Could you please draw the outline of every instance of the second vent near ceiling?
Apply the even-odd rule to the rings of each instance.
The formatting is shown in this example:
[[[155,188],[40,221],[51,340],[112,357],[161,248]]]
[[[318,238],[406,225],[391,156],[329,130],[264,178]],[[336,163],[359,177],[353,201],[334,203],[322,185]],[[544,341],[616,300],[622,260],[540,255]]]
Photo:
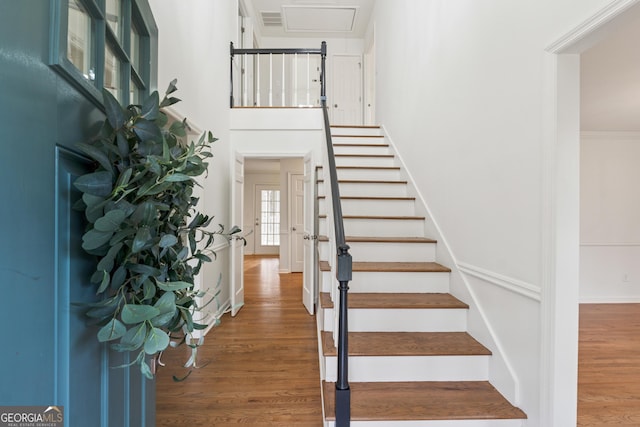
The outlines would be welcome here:
[[[261,11],[261,15],[262,21],[264,27],[282,27],[282,16],[280,12],[273,12]]]

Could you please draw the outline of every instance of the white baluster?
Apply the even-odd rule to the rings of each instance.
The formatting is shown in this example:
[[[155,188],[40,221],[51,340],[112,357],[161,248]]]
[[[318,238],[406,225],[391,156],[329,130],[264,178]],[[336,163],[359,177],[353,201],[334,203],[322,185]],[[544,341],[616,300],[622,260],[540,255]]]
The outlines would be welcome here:
[[[293,94],[293,106],[296,107],[298,106],[298,73],[297,75],[298,69],[298,64],[297,53],[294,53],[294,68],[293,73],[294,77]]]
[[[281,106],[286,106],[285,95],[285,55],[283,52],[282,57],[282,78],[281,99]]]
[[[307,55],[307,83],[306,100],[306,104],[307,106],[311,105],[310,102],[310,56],[308,52]]]
[[[254,78],[256,82],[256,97],[255,102],[257,107],[260,107],[261,94],[260,93],[260,77],[261,79],[260,70],[260,53],[256,54],[256,74]]]
[[[271,52],[269,55],[269,107],[273,107],[273,55]]]
[[[247,107],[248,103],[248,94],[247,75],[247,71],[246,67],[248,62],[247,60],[247,56],[245,53],[243,56],[243,64],[242,68],[243,76],[243,101],[242,105]]]

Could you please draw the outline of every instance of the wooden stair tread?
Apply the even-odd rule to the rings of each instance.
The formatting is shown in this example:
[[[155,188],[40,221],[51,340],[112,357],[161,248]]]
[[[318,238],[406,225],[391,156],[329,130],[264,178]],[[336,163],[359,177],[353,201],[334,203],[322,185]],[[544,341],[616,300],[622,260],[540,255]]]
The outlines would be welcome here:
[[[336,169],[347,169],[368,170],[400,170],[400,167],[396,166],[336,166]],[[322,169],[322,166],[316,166],[316,169]]]
[[[390,144],[373,144],[353,143],[334,143],[333,146],[336,147],[381,147],[388,148]]]
[[[406,181],[398,180],[366,180],[338,180],[339,185],[340,184],[344,183],[367,184],[406,184],[409,183],[405,180]],[[323,183],[325,179],[319,179],[318,178],[317,183]]]
[[[360,309],[372,309],[376,308],[399,309],[468,309],[468,305],[459,300],[450,294],[444,293],[349,293],[348,299],[349,303],[349,308]],[[333,308],[333,304],[328,293],[320,293],[320,303],[322,308]]]
[[[437,243],[436,240],[423,237],[378,237],[356,236],[346,236],[346,242],[361,243]],[[329,241],[328,236],[319,236],[318,240],[324,242]]]
[[[358,128],[375,129],[379,129],[381,125],[341,125],[334,124],[330,125],[330,128]]]
[[[392,154],[336,154],[333,156],[338,157],[364,157],[383,158],[392,158],[395,156]]]
[[[466,332],[349,332],[349,356],[455,356],[492,355],[491,351],[478,342]],[[328,356],[337,356],[337,350],[334,344],[332,332],[324,331],[322,337],[323,355]]]
[[[415,201],[416,197],[401,196],[397,197],[391,196],[341,196],[340,199],[343,200],[365,200],[388,201],[394,201],[398,200],[403,201]],[[318,196],[317,199],[326,199],[326,196]]]
[[[459,382],[407,382],[351,383],[351,420],[356,421],[378,421],[431,420],[480,420],[503,419],[527,419],[526,414],[509,403],[489,382],[482,381]],[[335,420],[335,383],[323,382],[324,401],[326,420]]]
[[[352,271],[357,272],[440,272],[452,272],[449,268],[435,262],[352,262]],[[320,261],[320,271],[330,271],[330,264],[326,261]]]

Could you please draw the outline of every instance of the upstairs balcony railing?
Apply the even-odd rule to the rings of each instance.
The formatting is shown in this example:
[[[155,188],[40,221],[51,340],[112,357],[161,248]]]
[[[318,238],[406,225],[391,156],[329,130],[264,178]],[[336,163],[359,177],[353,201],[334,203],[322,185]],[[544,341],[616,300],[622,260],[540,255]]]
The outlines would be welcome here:
[[[231,86],[230,107],[320,107],[322,88],[325,82],[321,75],[322,49],[236,49],[232,42],[230,47],[231,61]]]
[[[348,285],[352,278],[352,259],[346,242],[335,158],[332,141],[326,96],[326,42],[322,42],[320,49],[235,49],[232,42],[230,46],[231,66],[230,107],[297,107],[320,106],[323,112],[326,146],[328,177],[329,185],[326,189],[327,198],[331,200],[332,209],[327,214],[327,224],[333,223],[333,239],[336,258],[332,266],[338,283],[339,305],[337,327],[337,355],[338,365],[335,400],[336,427],[348,427],[350,423],[350,390],[348,378]],[[234,73],[240,80],[234,78]]]

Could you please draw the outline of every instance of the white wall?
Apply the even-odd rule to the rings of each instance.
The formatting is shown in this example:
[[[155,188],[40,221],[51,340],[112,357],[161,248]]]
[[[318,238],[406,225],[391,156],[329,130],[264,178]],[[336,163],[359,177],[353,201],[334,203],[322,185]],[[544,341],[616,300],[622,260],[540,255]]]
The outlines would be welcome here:
[[[637,185],[640,180],[640,132],[586,132],[582,134],[581,149],[581,235],[580,296],[581,302],[640,302],[640,205],[640,193]]]
[[[241,154],[246,158],[280,158],[280,170],[279,181],[281,189],[281,224],[280,271],[284,273],[290,272],[290,251],[289,240],[291,232],[288,217],[288,208],[285,204],[288,196],[288,172],[303,172],[303,164],[302,159],[307,155],[311,155],[313,164],[320,164],[322,157],[322,144],[324,144],[324,136],[322,110],[317,108],[298,109],[231,109],[231,134],[232,150]]]
[[[541,389],[542,320],[541,309],[545,296],[542,290],[544,254],[549,248],[542,245],[545,220],[542,214],[551,202],[544,186],[543,171],[548,170],[543,151],[549,129],[554,129],[553,114],[549,114],[548,94],[555,92],[554,80],[549,78],[549,54],[544,52],[547,47],[611,1],[605,0],[581,0],[521,2],[515,3],[502,0],[473,1],[415,0],[378,0],[375,11],[377,82],[377,118],[392,138],[416,182],[418,191],[428,203],[434,220],[463,274],[466,289],[459,285],[453,290],[465,298],[473,297],[512,369],[519,386],[517,402],[528,414],[527,426],[542,426],[541,400],[547,391]],[[558,395],[557,408],[575,418],[575,395]],[[492,369],[492,377],[503,375],[503,368]]]
[[[159,63],[158,80],[161,94],[172,79],[178,79],[176,96],[183,100],[172,108],[177,115],[186,117],[200,129],[209,130],[219,139],[213,146],[214,157],[210,161],[208,176],[203,184],[205,193],[198,208],[208,215],[215,216],[213,224],[221,223],[230,228],[230,186],[229,171],[230,159],[229,104],[229,42],[236,38],[237,15],[238,5],[237,0],[214,1],[204,0],[191,0],[187,2],[170,2],[163,0],[149,0],[150,5],[159,29]],[[222,291],[219,298],[224,305],[229,299],[228,285],[230,278],[226,243],[222,238],[215,247],[219,255],[217,260],[203,268],[202,281],[205,288],[214,289],[222,274]]]

